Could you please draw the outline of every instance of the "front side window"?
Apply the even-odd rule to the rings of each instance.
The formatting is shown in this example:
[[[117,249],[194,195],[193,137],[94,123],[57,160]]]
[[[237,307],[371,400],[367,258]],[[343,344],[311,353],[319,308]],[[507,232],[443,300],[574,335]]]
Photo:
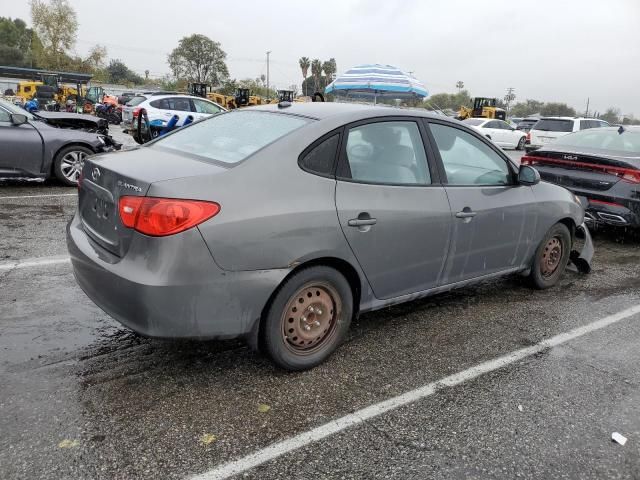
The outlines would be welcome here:
[[[346,161],[339,176],[361,182],[383,184],[406,185],[425,185],[431,183],[424,147],[417,123],[410,121],[389,121],[369,124],[352,128],[348,132],[346,151]]]
[[[275,141],[310,122],[308,119],[291,115],[245,110],[240,110],[214,116],[163,137],[151,144],[148,148],[156,148],[193,155],[204,161],[214,163],[235,164],[245,159],[258,150]]]
[[[331,175],[333,172],[333,168],[337,152],[339,141],[339,134],[335,134],[314,147],[303,156],[300,161],[300,166],[308,171],[322,175]]]
[[[430,128],[434,137],[447,177],[448,184],[455,185],[507,185],[511,183],[511,173],[505,160],[481,140],[468,133],[456,128],[438,124],[430,124]]]

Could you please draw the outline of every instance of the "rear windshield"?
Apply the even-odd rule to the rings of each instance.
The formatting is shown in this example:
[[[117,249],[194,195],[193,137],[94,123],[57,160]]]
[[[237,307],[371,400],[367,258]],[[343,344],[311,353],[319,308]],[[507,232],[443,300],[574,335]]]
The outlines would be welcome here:
[[[482,124],[485,120],[486,119],[467,119],[462,122],[473,126],[478,126]]]
[[[640,155],[640,131],[633,131],[627,130],[621,133],[616,129],[588,129],[568,135],[562,137],[555,141],[554,145],[559,146],[563,146],[594,149],[607,150],[636,154]]]
[[[537,122],[533,128],[535,130],[545,131],[560,132],[572,132],[573,128],[573,120],[553,119],[542,119]]]
[[[126,103],[126,106],[136,106],[143,102],[148,98],[144,96],[137,96],[135,97],[134,97]]]
[[[151,147],[163,148],[172,151],[196,155],[201,159],[213,163],[222,162],[228,164],[238,163],[265,146],[308,123],[309,119],[283,114],[246,110],[239,110],[212,117],[156,141]]]

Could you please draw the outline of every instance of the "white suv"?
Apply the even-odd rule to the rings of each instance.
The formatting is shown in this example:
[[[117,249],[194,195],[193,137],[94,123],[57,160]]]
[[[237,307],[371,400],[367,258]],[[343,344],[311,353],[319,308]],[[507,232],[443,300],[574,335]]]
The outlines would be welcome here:
[[[182,94],[160,93],[145,94],[133,97],[122,109],[122,124],[123,130],[127,131],[136,138],[137,123],[140,111],[144,108],[152,125],[165,125],[174,115],[178,116],[177,126],[182,126],[187,118],[191,116],[194,122],[225,111],[225,108],[216,103],[204,98]]]
[[[534,124],[528,134],[529,142],[525,147],[527,152],[538,149],[546,144],[553,142],[555,139],[576,131],[594,128],[606,127],[610,126],[608,122],[594,118],[572,117],[543,117]]]

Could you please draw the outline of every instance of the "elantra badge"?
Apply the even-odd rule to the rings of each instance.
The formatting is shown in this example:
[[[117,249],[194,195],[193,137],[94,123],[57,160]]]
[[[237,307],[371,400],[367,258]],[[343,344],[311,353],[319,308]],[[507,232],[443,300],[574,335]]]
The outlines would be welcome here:
[[[130,184],[129,183],[118,180],[117,183],[118,186],[124,188],[133,190],[137,192],[142,192],[142,188],[136,185]]]

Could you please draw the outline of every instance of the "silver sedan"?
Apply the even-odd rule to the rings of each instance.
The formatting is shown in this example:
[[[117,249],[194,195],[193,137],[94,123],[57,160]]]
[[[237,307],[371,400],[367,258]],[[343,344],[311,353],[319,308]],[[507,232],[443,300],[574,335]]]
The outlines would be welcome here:
[[[77,213],[68,226],[68,245],[78,283],[96,304],[129,328],[148,336],[178,338],[244,338],[286,370],[310,369],[326,359],[344,339],[352,319],[358,314],[511,273],[528,275],[534,288],[555,286],[571,258],[587,270],[590,252],[580,259],[571,253],[576,235],[582,236],[589,251],[589,234],[582,226],[585,212],[578,199],[566,189],[541,181],[537,171],[529,166],[518,167],[484,136],[459,122],[417,111],[332,103],[280,104],[232,111],[194,124],[137,149],[91,157],[84,162]]]

